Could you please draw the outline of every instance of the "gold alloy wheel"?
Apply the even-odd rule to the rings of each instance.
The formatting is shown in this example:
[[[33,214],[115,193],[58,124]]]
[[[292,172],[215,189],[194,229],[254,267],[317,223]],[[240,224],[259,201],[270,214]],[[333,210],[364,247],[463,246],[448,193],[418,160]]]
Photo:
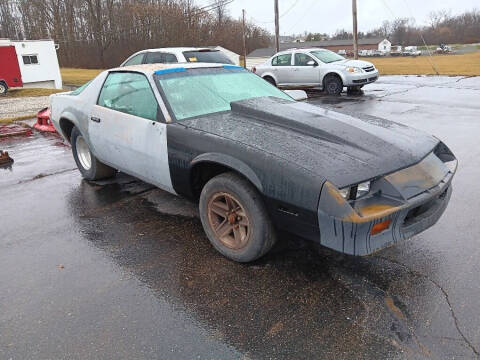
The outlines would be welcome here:
[[[239,201],[232,195],[224,192],[214,193],[208,203],[208,209],[207,207],[209,224],[216,238],[224,245],[232,249],[241,249],[247,244],[250,236],[250,224],[247,212],[245,210]]]

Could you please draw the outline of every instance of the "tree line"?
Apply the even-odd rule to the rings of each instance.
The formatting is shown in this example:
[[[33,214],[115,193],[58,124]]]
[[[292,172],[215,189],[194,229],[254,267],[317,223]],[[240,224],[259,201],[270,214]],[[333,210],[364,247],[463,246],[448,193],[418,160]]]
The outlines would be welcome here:
[[[208,6],[198,6],[193,0],[15,0],[0,0],[0,38],[19,39],[43,39],[50,38],[59,44],[58,55],[62,67],[106,68],[117,66],[131,54],[141,49],[177,46],[208,46],[219,45],[239,54],[243,54],[242,30],[242,21],[229,16],[226,10],[227,0],[213,0]],[[257,48],[267,47],[271,41],[270,34],[265,30],[247,21],[246,28],[246,39],[247,53]]]
[[[416,25],[414,19],[410,18],[398,18],[391,21],[385,20],[381,26],[370,31],[357,33],[359,38],[367,38],[376,37],[387,38],[395,45],[423,45],[422,35],[428,45],[434,45],[442,43],[462,43],[467,44],[480,42],[480,11],[476,9],[457,15],[453,15],[448,11],[443,10],[431,12],[428,18],[428,25],[420,26]],[[334,34],[328,38],[334,40],[353,38],[352,32],[344,29],[340,29]],[[324,39],[326,34],[307,34],[307,38],[312,39]]]

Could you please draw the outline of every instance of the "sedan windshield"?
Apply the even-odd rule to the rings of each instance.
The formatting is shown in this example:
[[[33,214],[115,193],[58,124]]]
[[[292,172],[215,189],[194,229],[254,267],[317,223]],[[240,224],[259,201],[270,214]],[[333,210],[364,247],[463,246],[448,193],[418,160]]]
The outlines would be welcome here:
[[[224,111],[232,110],[229,103],[246,99],[271,96],[292,101],[293,99],[255,74],[235,66],[229,67],[225,66],[220,68],[201,68],[191,69],[179,68],[156,71],[156,79],[158,84],[173,112],[177,120]]]
[[[344,60],[346,59],[342,56],[337,54],[329,50],[317,50],[315,51],[311,51],[310,53],[312,54],[324,63],[329,63]]]

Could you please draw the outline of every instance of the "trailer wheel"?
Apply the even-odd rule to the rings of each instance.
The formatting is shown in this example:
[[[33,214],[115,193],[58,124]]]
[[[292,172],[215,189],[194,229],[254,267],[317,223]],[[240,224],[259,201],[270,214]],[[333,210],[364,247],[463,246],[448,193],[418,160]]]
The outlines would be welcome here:
[[[8,91],[8,87],[6,83],[4,81],[0,81],[0,95],[6,95]]]

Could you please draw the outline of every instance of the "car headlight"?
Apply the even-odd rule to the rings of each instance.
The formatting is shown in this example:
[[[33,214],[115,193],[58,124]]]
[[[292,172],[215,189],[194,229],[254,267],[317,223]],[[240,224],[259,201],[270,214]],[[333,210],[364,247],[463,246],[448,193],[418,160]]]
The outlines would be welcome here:
[[[360,73],[364,71],[361,68],[357,67],[347,67],[346,70],[351,73]]]
[[[355,200],[360,198],[366,195],[370,192],[371,181],[367,181],[353,186],[341,189],[339,191],[343,198],[347,200]]]

